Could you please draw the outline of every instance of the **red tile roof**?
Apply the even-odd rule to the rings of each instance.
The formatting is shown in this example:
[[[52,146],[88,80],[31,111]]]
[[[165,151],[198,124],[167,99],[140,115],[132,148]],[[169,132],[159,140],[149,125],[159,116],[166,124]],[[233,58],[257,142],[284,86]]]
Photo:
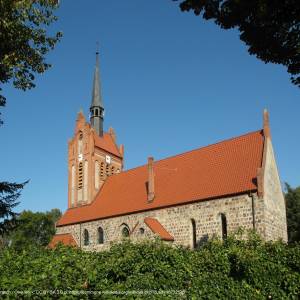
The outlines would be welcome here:
[[[81,207],[68,209],[57,224],[59,226],[122,215],[164,207],[178,205],[195,201],[199,201],[253,191],[257,191],[256,178],[258,169],[262,163],[264,138],[262,130],[227,140],[205,147],[154,162],[155,186],[155,197],[152,203],[147,203],[147,164],[109,177],[92,203]]]
[[[174,237],[170,235],[170,234],[161,224],[157,219],[151,218],[150,219],[149,217],[144,219],[145,224],[150,228],[152,232],[158,235],[159,235],[162,240],[170,241],[174,241]]]
[[[58,243],[61,243],[68,246],[76,246],[77,248],[77,244],[76,242],[71,234],[57,234],[55,235],[54,235],[51,241],[48,246],[48,247],[52,248],[56,247]]]
[[[94,131],[94,135],[95,145],[96,146],[108,152],[117,156],[118,157],[122,158],[122,155],[121,155],[117,146],[114,142],[110,134],[105,132],[104,131],[103,136],[101,139]]]

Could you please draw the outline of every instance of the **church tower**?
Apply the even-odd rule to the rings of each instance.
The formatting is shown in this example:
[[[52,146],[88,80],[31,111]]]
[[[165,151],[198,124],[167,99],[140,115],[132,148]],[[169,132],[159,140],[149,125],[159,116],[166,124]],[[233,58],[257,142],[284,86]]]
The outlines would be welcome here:
[[[103,128],[104,116],[104,107],[101,92],[99,61],[99,54],[97,50],[96,55],[96,62],[93,83],[92,98],[90,110],[90,123],[87,122],[82,111],[78,112],[75,129],[73,138],[69,140],[68,147],[68,208],[77,207],[91,203],[109,176],[116,174],[122,171],[123,167],[123,161],[124,149],[123,145],[118,146],[116,140],[116,134],[111,127],[108,132],[104,132]]]

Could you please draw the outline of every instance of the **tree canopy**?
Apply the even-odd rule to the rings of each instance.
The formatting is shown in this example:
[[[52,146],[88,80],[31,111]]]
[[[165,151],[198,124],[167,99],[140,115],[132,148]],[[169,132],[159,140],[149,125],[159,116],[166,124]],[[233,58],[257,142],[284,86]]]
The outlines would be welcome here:
[[[42,73],[52,65],[45,62],[45,55],[52,49],[62,36],[61,32],[57,32],[52,36],[48,35],[46,29],[49,25],[58,19],[52,12],[57,8],[57,1],[53,0],[14,0],[0,0],[0,94],[0,106],[5,106],[6,98],[1,94],[2,89],[1,85],[12,81],[13,86],[19,89],[26,90],[35,87],[34,81],[35,77],[35,73]]]
[[[2,85],[11,82],[15,88],[26,90],[34,87],[35,73],[42,73],[51,66],[45,62],[45,56],[55,45],[61,39],[61,33],[57,32],[52,36],[47,35],[46,27],[58,18],[52,14],[57,7],[57,0],[0,0],[0,107],[6,105],[6,99],[2,94]],[[17,200],[23,187],[27,182],[19,184],[4,181],[0,183],[0,236],[3,243],[3,236],[16,225],[16,219],[17,215],[13,210],[18,203]],[[0,117],[0,125],[3,123]]]
[[[206,20],[212,20],[223,29],[228,29],[237,28],[240,32],[240,38],[248,47],[248,52],[266,63],[270,63],[280,64],[286,67],[288,72],[291,76],[291,82],[300,87],[300,0],[205,0],[180,0],[180,7],[182,11],[188,11],[192,10],[196,15],[200,15]]]
[[[18,226],[8,234],[5,238],[5,243],[12,247],[16,249],[24,249],[30,246],[47,246],[55,232],[55,224],[61,216],[61,211],[58,209],[52,209],[51,211],[45,212],[34,212],[27,210],[23,211],[17,218]]]
[[[287,183],[285,186],[286,191],[285,196],[286,202],[287,218],[288,234],[288,238],[290,243],[296,242],[300,242],[300,186],[296,188],[292,188]]]
[[[16,219],[18,214],[13,211],[13,210],[18,204],[17,200],[20,196],[20,192],[24,186],[27,182],[19,184],[18,183],[0,182],[0,237],[7,233],[9,231],[13,229],[16,225],[17,221]]]

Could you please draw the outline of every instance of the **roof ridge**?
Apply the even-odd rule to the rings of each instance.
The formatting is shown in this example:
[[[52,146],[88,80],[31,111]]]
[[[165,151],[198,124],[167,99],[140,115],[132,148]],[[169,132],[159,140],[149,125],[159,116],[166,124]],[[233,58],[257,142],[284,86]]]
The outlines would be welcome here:
[[[154,165],[158,162],[159,162],[172,158],[180,156],[197,151],[201,149],[209,148],[210,147],[215,146],[222,143],[231,141],[249,135],[256,133],[260,133],[259,132],[263,134],[263,129],[258,129],[260,130],[253,131],[243,134],[242,135],[230,138],[205,146],[186,151],[181,153],[169,156],[168,157],[157,160],[154,160]],[[147,164],[143,164],[143,165],[138,166],[121,172],[117,174],[113,174],[115,175],[119,175],[133,171],[139,168],[141,168],[147,166]]]

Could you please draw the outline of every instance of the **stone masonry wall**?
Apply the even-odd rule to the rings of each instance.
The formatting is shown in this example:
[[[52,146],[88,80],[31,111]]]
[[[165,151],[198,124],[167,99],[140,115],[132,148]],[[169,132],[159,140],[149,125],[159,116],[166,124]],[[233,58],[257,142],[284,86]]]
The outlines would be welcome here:
[[[161,209],[137,213],[129,215],[110,218],[73,225],[65,226],[57,228],[57,234],[62,233],[71,233],[79,246],[87,250],[92,250],[99,251],[110,248],[110,242],[119,242],[122,238],[122,228],[125,224],[129,227],[130,231],[134,230],[130,238],[134,240],[145,238],[154,238],[155,236],[144,222],[145,217],[156,218],[174,238],[174,244],[188,246],[192,246],[192,226],[191,219],[194,219],[196,224],[196,235],[197,243],[201,243],[214,234],[221,236],[222,229],[220,213],[226,214],[228,233],[233,232],[240,227],[247,229],[253,229],[253,221],[252,198],[247,194],[243,195],[199,202]],[[262,200],[257,198],[254,194],[255,213],[256,212],[255,218],[258,226],[258,231],[263,235],[263,213]],[[98,244],[98,228],[100,225],[104,231],[104,244]],[[89,231],[90,242],[88,246],[84,246],[84,239],[83,234],[85,228]],[[144,228],[144,234],[140,233],[140,228]]]
[[[285,201],[282,190],[276,163],[273,150],[272,144],[270,139],[268,138],[266,142],[266,146],[265,169],[263,183],[264,181],[264,222],[265,232],[264,234],[267,240],[274,240],[283,239],[283,241],[287,241],[287,233],[286,210]]]

